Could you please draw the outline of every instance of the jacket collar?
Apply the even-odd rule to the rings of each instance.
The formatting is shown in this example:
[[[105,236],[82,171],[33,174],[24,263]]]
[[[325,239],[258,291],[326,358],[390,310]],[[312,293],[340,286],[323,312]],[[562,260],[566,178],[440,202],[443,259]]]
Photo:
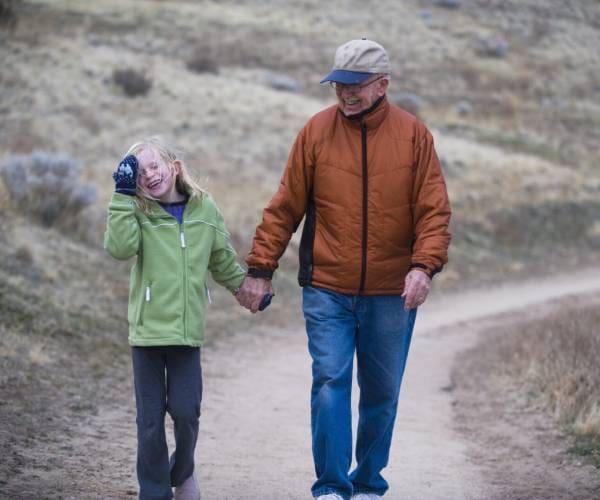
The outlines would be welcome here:
[[[343,114],[341,110],[338,109],[339,114],[342,116],[344,121],[351,126],[359,129],[363,123],[367,129],[373,129],[379,126],[388,114],[390,106],[386,96],[384,95],[374,102],[374,104],[369,108],[355,115],[352,115],[348,117]]]
[[[161,205],[158,201],[154,200],[150,200],[148,213],[146,215],[150,218],[158,219],[165,218],[170,218],[172,217]],[[198,198],[196,193],[192,193],[187,195],[188,196],[186,204],[194,203],[197,198]]]

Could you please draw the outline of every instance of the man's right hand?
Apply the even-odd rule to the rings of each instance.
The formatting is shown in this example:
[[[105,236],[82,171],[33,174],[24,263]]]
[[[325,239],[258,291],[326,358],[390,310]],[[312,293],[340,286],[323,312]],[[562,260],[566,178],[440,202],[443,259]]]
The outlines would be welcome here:
[[[250,276],[246,276],[236,295],[236,298],[241,305],[249,310],[254,314],[259,310],[260,303],[266,294],[274,294],[271,281],[263,278],[254,278]]]

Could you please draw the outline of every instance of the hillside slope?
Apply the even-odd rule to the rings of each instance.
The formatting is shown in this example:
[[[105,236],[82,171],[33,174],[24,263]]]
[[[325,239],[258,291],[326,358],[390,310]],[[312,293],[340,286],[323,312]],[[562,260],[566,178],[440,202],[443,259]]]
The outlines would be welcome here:
[[[495,275],[523,276],[595,263],[600,256],[600,206],[597,195],[600,185],[595,138],[600,120],[598,61],[600,5],[594,2],[464,0],[456,10],[437,7],[435,1],[378,2],[376,7],[358,3],[348,10],[345,2],[241,2],[33,0],[15,3],[18,21],[15,28],[2,31],[0,155],[43,149],[69,153],[85,164],[87,177],[99,188],[98,210],[106,204],[111,188],[110,172],[127,147],[142,136],[159,132],[171,138],[187,153],[188,162],[222,207],[239,250],[245,253],[262,208],[276,188],[291,142],[308,117],[334,100],[330,89],[317,83],[330,66],[335,46],[348,39],[366,35],[385,44],[394,63],[391,97],[405,103],[399,92],[413,92],[421,103],[418,112],[433,131],[446,172],[454,212],[451,263],[437,286],[453,286],[494,280]],[[147,93],[130,98],[114,80],[115,70],[136,70],[152,84]],[[293,281],[295,242],[284,259],[284,286]]]
[[[458,9],[439,8],[434,0],[368,2],[249,0],[238,1],[144,0],[14,0],[14,20],[0,24],[0,166],[13,155],[41,150],[68,154],[84,164],[84,180],[95,185],[99,196],[78,227],[43,227],[28,217],[26,207],[13,204],[0,184],[0,448],[6,450],[0,475],[0,495],[8,481],[14,489],[23,478],[46,492],[66,485],[65,470],[77,466],[80,475],[69,479],[75,494],[85,491],[84,472],[110,460],[101,445],[107,434],[81,431],[102,412],[126,405],[131,418],[132,407],[125,316],[128,264],[111,261],[101,248],[105,207],[113,187],[110,173],[127,147],[142,136],[162,132],[186,152],[188,164],[221,206],[241,257],[247,251],[260,211],[275,190],[290,147],[298,130],[311,115],[335,101],[329,88],[317,84],[330,67],[335,46],[363,34],[386,45],[394,66],[390,98],[398,102],[417,101],[417,112],[433,132],[446,176],[454,213],[450,265],[434,280],[437,292],[579,269],[600,263],[600,213],[597,138],[600,121],[600,55],[600,3],[596,1],[522,0],[462,0]],[[296,278],[297,242],[294,238],[276,276],[277,298],[264,317],[250,317],[227,293],[216,288],[208,326],[210,341],[242,331],[258,343],[257,327],[265,320],[275,327],[300,325]],[[118,70],[132,70],[150,83],[149,89],[132,98],[114,78]],[[90,480],[99,493],[107,484],[101,471]],[[119,484],[108,495],[136,495]],[[115,433],[132,431],[131,421],[115,426]],[[117,479],[132,485],[128,469]],[[96,442],[95,457],[83,453]],[[88,498],[106,498],[95,492]]]

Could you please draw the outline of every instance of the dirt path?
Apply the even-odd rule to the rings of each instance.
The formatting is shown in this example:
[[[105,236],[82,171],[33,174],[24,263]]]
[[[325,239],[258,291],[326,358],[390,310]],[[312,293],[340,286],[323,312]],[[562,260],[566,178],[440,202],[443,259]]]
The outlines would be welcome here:
[[[267,329],[252,334],[242,333],[223,340],[202,352],[205,388],[197,457],[205,500],[308,499],[313,476],[310,446],[309,413],[310,361],[307,353],[305,333],[301,330],[277,331]],[[450,375],[456,355],[475,344],[483,326],[493,325],[504,314],[526,308],[530,310],[551,300],[573,294],[593,293],[600,290],[600,270],[568,277],[539,280],[534,284],[525,284],[446,297],[435,297],[420,311],[403,386],[390,463],[384,474],[392,486],[385,498],[412,500],[490,499],[495,496],[493,486],[488,486],[484,476],[484,463],[475,464],[470,458],[464,436],[458,432],[453,413],[453,398]],[[99,465],[106,471],[118,469],[114,491],[104,490],[104,495],[90,498],[132,498],[137,483],[133,474],[135,447],[133,400],[128,407],[115,407],[101,413],[92,425],[104,430],[87,434],[74,447],[89,446],[98,454]],[[101,436],[103,444],[91,444]]]
[[[267,331],[252,337],[241,335],[226,340],[206,352],[204,358],[206,393],[198,458],[202,465],[201,474],[207,499],[309,498],[309,488],[313,479],[309,439],[309,408],[310,364],[304,331],[278,332]],[[453,397],[449,389],[451,367],[456,354],[474,344],[479,329],[471,326],[484,318],[540,304],[563,296],[600,290],[600,272],[586,272],[574,277],[540,280],[535,283],[476,292],[446,298],[436,297],[420,311],[402,393],[390,463],[386,474],[391,486],[387,498],[419,499],[488,499],[493,492],[488,491],[477,467],[469,461],[463,437],[455,431],[452,408]]]

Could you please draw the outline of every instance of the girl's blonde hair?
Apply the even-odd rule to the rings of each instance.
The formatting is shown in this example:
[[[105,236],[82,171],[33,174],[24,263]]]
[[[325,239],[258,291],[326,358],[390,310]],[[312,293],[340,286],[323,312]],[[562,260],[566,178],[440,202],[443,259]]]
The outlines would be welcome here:
[[[199,184],[190,175],[183,160],[183,155],[164,139],[160,136],[150,136],[132,145],[128,150],[126,155],[132,155],[136,156],[144,150],[149,149],[154,150],[169,167],[173,173],[174,169],[171,162],[179,161],[181,166],[180,171],[175,180],[175,187],[179,193],[191,196],[195,194],[200,197],[204,196],[205,192]],[[136,195],[136,202],[139,208],[144,212],[148,212],[150,208],[149,201],[153,198],[149,198],[140,193],[138,188]]]

